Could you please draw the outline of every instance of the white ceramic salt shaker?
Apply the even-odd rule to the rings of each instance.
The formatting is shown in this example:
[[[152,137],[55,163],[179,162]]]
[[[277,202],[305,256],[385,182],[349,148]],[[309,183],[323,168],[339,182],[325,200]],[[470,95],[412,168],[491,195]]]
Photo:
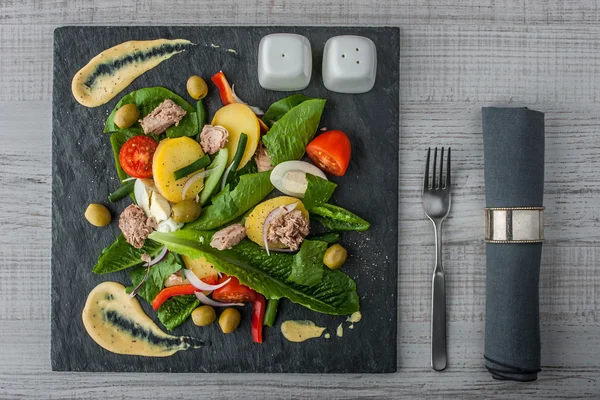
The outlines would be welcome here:
[[[309,85],[312,72],[312,56],[310,43],[306,37],[296,34],[280,33],[264,36],[261,40],[259,45],[258,64],[258,77],[260,85],[266,89],[278,91],[295,91],[304,89]]]
[[[346,93],[364,93],[369,91],[373,88],[376,79],[377,61],[377,55],[375,43],[371,39],[361,36],[345,35],[330,38],[325,44],[322,67],[323,83],[327,89],[335,92]]]

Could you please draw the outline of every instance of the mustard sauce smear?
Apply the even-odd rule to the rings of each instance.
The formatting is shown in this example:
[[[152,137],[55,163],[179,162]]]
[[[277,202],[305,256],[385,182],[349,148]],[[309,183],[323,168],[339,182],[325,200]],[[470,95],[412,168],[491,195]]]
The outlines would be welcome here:
[[[288,341],[295,342],[303,342],[310,339],[320,337],[326,328],[322,327],[316,326],[314,322],[309,320],[301,320],[297,321],[291,320],[281,323],[281,331],[283,335]]]
[[[90,60],[88,64],[76,73],[72,81],[72,93],[76,100],[85,107],[96,107],[108,102],[127,87],[131,82],[144,73],[192,45],[190,41],[183,39],[158,39],[149,41],[128,41],[105,50]]]
[[[95,342],[108,351],[119,354],[159,357],[169,356],[181,350],[201,347],[202,341],[184,336],[179,337],[166,334],[145,314],[137,299],[129,297],[123,285],[115,282],[103,282],[94,288],[88,296],[82,315],[83,323],[87,332]]]

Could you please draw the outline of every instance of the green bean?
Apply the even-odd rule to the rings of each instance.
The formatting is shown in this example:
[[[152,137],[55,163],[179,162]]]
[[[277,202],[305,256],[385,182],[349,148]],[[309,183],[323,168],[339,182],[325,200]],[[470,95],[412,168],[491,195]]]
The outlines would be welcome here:
[[[110,202],[115,202],[119,200],[133,192],[135,183],[135,180],[131,180],[126,183],[109,195],[108,198]]]
[[[278,309],[278,306],[280,299],[272,299],[268,300],[266,309],[264,317],[264,323],[262,323],[266,326],[272,327],[275,321]]]
[[[200,135],[202,130],[204,126],[207,122],[207,111],[202,99],[200,99],[199,101],[198,99],[196,106],[197,110],[198,128],[199,129],[196,140],[200,142]]]
[[[196,161],[182,168],[175,171],[174,174],[174,180],[178,180],[191,174],[203,168],[207,167],[210,163],[210,158],[208,155],[204,155],[203,157]]]

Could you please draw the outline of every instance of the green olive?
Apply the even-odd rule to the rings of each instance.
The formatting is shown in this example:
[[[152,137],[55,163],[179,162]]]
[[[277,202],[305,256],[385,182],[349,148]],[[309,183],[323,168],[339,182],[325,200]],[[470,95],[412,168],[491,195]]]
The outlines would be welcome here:
[[[215,311],[213,307],[207,305],[203,305],[195,309],[191,314],[194,324],[198,326],[207,326],[213,323],[216,319],[216,315]]]
[[[323,263],[329,268],[333,270],[338,269],[344,264],[347,258],[347,250],[339,244],[334,244],[327,249],[324,255],[323,259]]]
[[[193,99],[198,100],[204,98],[208,94],[208,88],[206,82],[200,76],[194,75],[189,78],[186,85],[188,93]]]
[[[138,121],[140,117],[140,112],[135,104],[125,104],[117,110],[114,116],[114,123],[121,129],[130,127]]]
[[[192,222],[200,216],[202,209],[200,204],[192,200],[185,200],[175,204],[172,208],[172,216],[173,220],[179,223],[185,223]]]
[[[100,204],[90,204],[87,208],[84,215],[88,222],[95,226],[100,227],[106,226],[110,223],[111,219],[111,215],[109,210],[104,206]]]
[[[222,313],[219,318],[219,324],[223,333],[227,334],[232,332],[236,330],[240,322],[241,318],[241,314],[237,309],[233,308],[226,308]]]

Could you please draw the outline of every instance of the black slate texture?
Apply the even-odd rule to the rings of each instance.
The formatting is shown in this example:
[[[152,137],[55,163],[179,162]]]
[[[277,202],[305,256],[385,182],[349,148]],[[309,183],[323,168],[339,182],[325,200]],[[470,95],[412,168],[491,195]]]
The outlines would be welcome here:
[[[307,373],[330,372],[396,372],[397,282],[399,95],[399,28],[306,27],[62,27],[55,30],[54,41],[52,232],[52,330],[51,357],[53,370],[69,371],[206,372],[288,372]],[[341,243],[349,250],[350,257],[343,269],[357,284],[363,318],[351,331],[344,321],[344,338],[335,337],[336,328],[346,318],[319,314],[285,300],[281,302],[276,327],[265,330],[263,345],[253,344],[250,333],[250,307],[245,307],[240,328],[232,334],[222,335],[217,324],[200,329],[189,321],[175,330],[173,334],[186,334],[207,340],[211,344],[201,349],[177,353],[173,357],[157,358],[117,355],[102,349],[86,333],[81,320],[81,313],[89,291],[100,282],[110,280],[130,285],[128,271],[99,276],[91,271],[101,250],[118,236],[117,216],[131,201],[127,198],[116,204],[107,204],[107,194],[119,186],[108,136],[102,132],[105,119],[122,95],[143,87],[164,85],[192,102],[185,89],[186,79],[193,74],[199,74],[208,81],[211,75],[222,69],[244,100],[265,109],[273,102],[292,93],[262,90],[257,79],[257,58],[259,41],[265,35],[277,32],[300,33],[310,40],[313,52],[313,74],[310,86],[301,93],[328,99],[320,126],[349,133],[353,148],[351,165],[344,177],[331,179],[340,185],[331,201],[357,213],[373,224],[366,233],[344,232]],[[148,40],[158,38],[186,38],[197,44],[192,49],[177,55],[135,80],[127,89],[106,105],[95,108],[86,108],[77,103],[71,94],[71,80],[76,71],[102,50],[128,40]],[[374,89],[366,94],[352,95],[329,92],[322,84],[321,63],[324,44],[328,38],[344,34],[368,36],[376,43],[378,54],[377,79]],[[287,342],[280,333],[280,323],[290,319],[309,319],[328,329],[331,339],[318,338],[299,344]],[[113,221],[108,228],[93,228],[83,217],[86,206],[93,202],[106,203],[113,215]],[[221,106],[217,91],[209,81],[210,93],[206,101],[210,116]],[[143,308],[153,319],[156,315],[143,300]]]

